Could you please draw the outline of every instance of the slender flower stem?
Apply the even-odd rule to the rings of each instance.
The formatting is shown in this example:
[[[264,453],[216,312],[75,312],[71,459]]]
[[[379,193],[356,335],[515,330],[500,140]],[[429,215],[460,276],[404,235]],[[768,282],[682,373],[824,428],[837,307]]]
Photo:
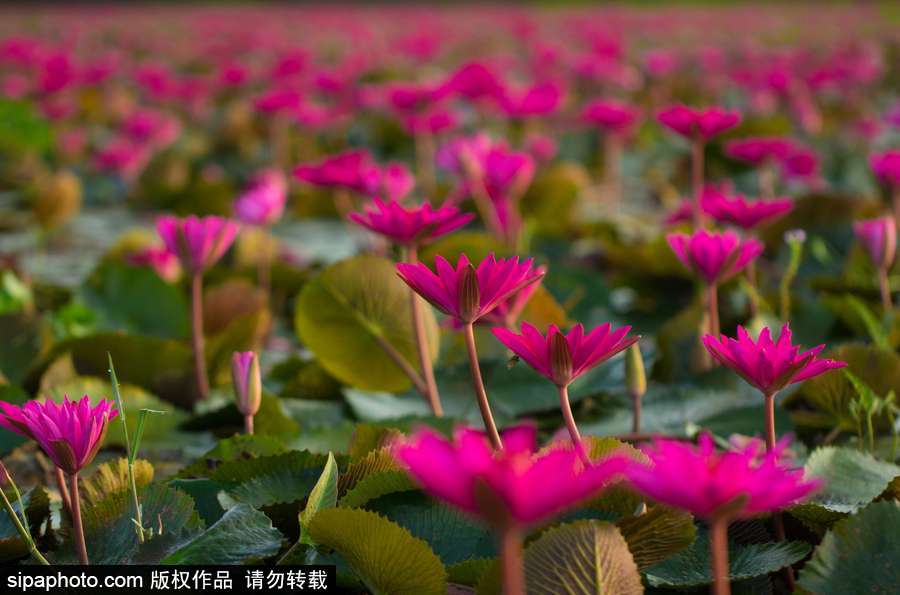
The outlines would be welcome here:
[[[567,386],[563,385],[558,387],[560,404],[564,420],[572,442],[582,460],[583,463],[587,465],[591,462],[588,456],[576,424],[572,411],[569,399]]]
[[[515,525],[510,525],[501,531],[500,555],[503,581],[503,595],[525,595],[526,591],[523,557],[523,538],[521,529]]]
[[[55,467],[55,476],[57,485],[60,495],[64,511],[71,517],[71,502],[68,489],[63,471],[59,467]]]
[[[893,188],[892,198],[892,202],[895,220],[900,226],[900,184],[895,184]]]
[[[775,426],[775,397],[777,393],[773,393],[769,395],[764,395],[765,399],[765,420],[766,444],[767,452],[774,450],[777,440]]]
[[[699,228],[703,226],[705,218],[701,206],[704,178],[704,142],[702,137],[697,136],[692,143],[692,154],[691,165],[693,200],[693,219],[695,227]]]
[[[202,273],[198,272],[193,274],[191,284],[192,316],[192,338],[195,368],[195,377],[199,396],[201,400],[206,400],[209,390],[205,357],[202,303]]]
[[[720,327],[718,307],[718,300],[717,283],[710,283],[707,288],[707,301],[709,317],[709,331],[712,336],[718,338],[720,335]]]
[[[632,426],[632,433],[636,435],[640,434],[641,417],[642,407],[642,396],[634,391],[632,395],[633,421]]]
[[[880,267],[878,273],[879,286],[880,290],[882,305],[885,312],[890,312],[893,308],[891,293],[888,275],[888,269],[885,267]]]
[[[254,432],[254,419],[253,415],[244,415],[244,430],[245,434],[252,435]]]
[[[713,519],[710,525],[710,548],[713,577],[713,591],[714,595],[730,595],[729,567],[728,554],[728,538],[727,534],[728,524],[727,518],[721,517]]]
[[[423,299],[410,288],[411,304],[411,313],[415,338],[421,371],[424,380],[426,392],[425,396],[435,416],[442,417],[443,411],[430,354],[423,313]],[[405,262],[413,264],[418,263],[417,247],[413,245],[405,249]]]
[[[266,226],[260,225],[258,229],[260,240],[262,247],[259,252],[259,257],[257,263],[257,270],[258,284],[263,293],[265,299],[270,302],[271,284],[271,274],[272,260],[270,252],[270,235]]]
[[[434,137],[431,131],[427,129],[418,130],[414,135],[417,176],[422,183],[425,195],[432,196],[435,194],[437,184],[434,163],[435,144]]]
[[[475,342],[473,323],[469,322],[464,325],[463,329],[468,355],[474,390],[476,394],[479,407],[488,436],[495,450],[503,450],[502,442],[493,417],[481,374]]]
[[[73,529],[80,562],[83,565],[90,565],[88,557],[82,522],[78,478],[78,474],[76,473],[70,476],[70,491],[73,508]]]
[[[30,532],[17,513],[4,492],[0,488],[0,495],[2,498],[4,507],[15,526],[17,531],[22,539],[28,545],[30,554],[34,557],[36,561],[43,565],[51,565],[38,549]],[[23,508],[22,513],[24,518],[25,512]]]

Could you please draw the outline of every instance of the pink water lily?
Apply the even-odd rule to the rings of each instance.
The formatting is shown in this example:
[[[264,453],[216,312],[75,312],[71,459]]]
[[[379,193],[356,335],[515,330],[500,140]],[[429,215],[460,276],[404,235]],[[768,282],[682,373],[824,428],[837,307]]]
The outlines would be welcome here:
[[[559,386],[566,386],[581,375],[617,354],[639,340],[640,336],[627,336],[632,327],[626,326],[615,329],[608,323],[597,326],[587,333],[581,324],[575,325],[568,333],[564,333],[555,325],[550,325],[545,336],[533,326],[526,322],[521,325],[521,335],[504,328],[494,328],[493,333],[503,344],[538,372]]]
[[[472,213],[462,213],[457,207],[443,206],[435,209],[429,203],[407,207],[395,201],[386,202],[374,198],[370,205],[361,213],[351,213],[349,216],[352,221],[401,245],[425,244],[466,225],[475,217]]]
[[[171,283],[177,281],[182,272],[178,257],[166,247],[153,246],[149,246],[127,256],[127,261],[131,264],[137,266],[148,266],[153,269],[160,278]]]
[[[467,428],[458,429],[451,441],[429,429],[418,430],[412,437],[399,440],[391,447],[394,455],[426,492],[497,527],[503,527],[512,522],[519,525],[533,525],[549,519],[563,510],[596,493],[615,479],[626,467],[626,459],[616,456],[586,467],[571,448],[552,448],[536,453],[536,429],[532,426],[520,426],[503,432],[505,448],[499,453],[494,451],[483,433]]]
[[[877,177],[884,182],[891,185],[900,186],[900,149],[895,149],[873,154],[870,159],[871,168]]]
[[[199,217],[192,215],[182,219],[169,215],[157,218],[157,230],[167,249],[178,256],[183,268],[193,274],[201,273],[213,266],[226,252],[234,240],[239,228],[237,224],[224,218],[216,216]]]
[[[636,123],[640,113],[638,109],[632,105],[615,100],[599,99],[584,106],[580,117],[582,121],[599,127],[609,132],[622,135],[626,134],[632,130]]]
[[[748,200],[742,195],[729,196],[708,188],[704,193],[701,205],[704,211],[719,222],[732,224],[745,230],[749,230],[774,221],[788,214],[794,207],[794,202],[788,199]]]
[[[688,107],[684,105],[675,105],[667,108],[658,113],[657,118],[662,124],[681,135],[690,138],[700,138],[708,140],[738,125],[741,120],[741,114],[735,110],[730,110],[717,106],[700,109]]]
[[[854,232],[857,238],[864,247],[874,266],[880,269],[885,268],[889,269],[893,263],[896,251],[896,243],[897,239],[896,224],[893,218],[885,216],[874,219],[859,221],[853,224]]]
[[[364,194],[370,194],[378,190],[380,179],[380,169],[368,152],[363,150],[353,150],[328,157],[317,163],[301,164],[294,169],[294,174],[299,180],[316,186],[330,188],[343,188]]]
[[[821,345],[802,352],[799,345],[792,344],[792,334],[787,322],[783,327],[777,341],[773,341],[769,327],[763,328],[756,342],[742,326],[737,326],[737,339],[731,338],[723,335],[719,337],[708,335],[704,336],[703,342],[710,354],[723,365],[733,370],[765,395],[773,395],[786,386],[820,375],[830,370],[846,366],[846,362],[817,358],[825,346]]]
[[[642,450],[649,460],[649,464],[634,463],[628,467],[626,474],[631,483],[643,494],[659,502],[686,510],[699,517],[711,521],[727,510],[728,519],[744,519],[783,509],[804,499],[821,486],[821,481],[804,478],[803,470],[790,467],[784,457],[789,441],[782,441],[775,450],[766,453],[760,440],[752,440],[743,447],[734,451],[717,452],[712,437],[704,432],[696,446],[678,440],[657,440]]]
[[[489,313],[502,301],[514,293],[542,278],[542,273],[535,269],[533,258],[520,262],[519,258],[496,259],[492,253],[475,268],[464,253],[460,255],[455,269],[443,256],[437,256],[435,260],[437,273],[433,272],[424,263],[410,264],[401,263],[396,266],[399,275],[412,289],[443,312],[465,323],[472,323]]]
[[[708,283],[713,284],[728,280],[763,253],[764,245],[756,239],[742,239],[736,233],[728,231],[719,233],[701,229],[690,235],[679,233],[670,234],[665,237],[673,251],[684,266],[701,276]]]
[[[275,169],[269,169],[260,172],[255,176],[248,188],[234,203],[234,212],[238,219],[250,225],[264,226],[271,225],[280,219],[283,213],[287,197],[287,182],[282,172]]]
[[[70,401],[66,395],[63,402],[58,404],[52,401],[29,401],[20,408],[6,403],[1,403],[0,426],[36,441],[45,454],[61,469],[69,475],[73,475],[92,462],[104,439],[109,421],[118,414],[112,401],[101,399],[96,406],[91,406],[89,397],[85,395],[79,401]]]
[[[752,137],[729,141],[725,146],[725,152],[729,157],[749,163],[755,166],[759,166],[769,162],[776,162],[787,157],[795,145],[790,139],[781,137]]]

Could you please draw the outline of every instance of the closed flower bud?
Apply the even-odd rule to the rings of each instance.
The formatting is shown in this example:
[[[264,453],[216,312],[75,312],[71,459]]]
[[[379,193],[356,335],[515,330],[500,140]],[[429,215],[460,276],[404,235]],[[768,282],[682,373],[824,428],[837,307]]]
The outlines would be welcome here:
[[[473,322],[477,317],[480,307],[480,292],[476,270],[470,263],[468,266],[463,269],[459,285],[459,307],[460,317],[463,322]]]
[[[262,389],[258,357],[253,351],[235,352],[232,359],[232,375],[238,410],[246,417],[255,415],[260,408]]]
[[[571,350],[564,334],[558,331],[550,334],[550,348],[551,370],[553,378],[553,382],[559,386],[566,386],[573,380],[573,359]]]
[[[628,348],[625,358],[626,370],[626,385],[629,392],[632,396],[641,397],[646,393],[647,383],[644,365],[639,346],[636,342]]]

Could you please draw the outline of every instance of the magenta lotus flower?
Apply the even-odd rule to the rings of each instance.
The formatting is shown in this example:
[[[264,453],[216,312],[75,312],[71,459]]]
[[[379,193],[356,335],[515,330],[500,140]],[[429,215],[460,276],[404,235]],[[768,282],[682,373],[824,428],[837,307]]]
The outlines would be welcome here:
[[[127,256],[127,261],[134,266],[148,266],[153,269],[160,278],[171,283],[177,281],[181,274],[182,270],[179,261],[178,256],[165,247],[149,246]]]
[[[626,326],[615,329],[608,323],[596,327],[586,334],[582,324],[577,324],[566,335],[554,325],[550,325],[545,337],[532,325],[526,322],[521,325],[521,335],[504,328],[495,328],[491,330],[497,339],[538,372],[559,386],[567,386],[578,377],[624,350],[637,341],[639,336],[627,336],[632,327]]]
[[[480,319],[478,323],[493,327],[498,326],[506,328],[512,328],[519,319],[528,303],[541,284],[539,279],[537,282],[530,284],[501,301],[495,308]],[[546,268],[542,265],[534,269],[543,277],[546,273]],[[453,320],[454,324],[458,326],[458,321]]]
[[[661,503],[683,509],[710,522],[726,510],[729,520],[750,518],[783,509],[801,501],[821,486],[821,481],[813,479],[804,479],[803,470],[789,467],[783,457],[789,442],[783,441],[774,451],[764,452],[760,441],[754,440],[739,450],[717,453],[711,435],[705,433],[700,436],[698,445],[672,440],[655,440],[651,446],[642,449],[650,464],[634,463],[628,467],[626,474],[631,483],[643,494]]]
[[[283,214],[287,196],[287,182],[281,171],[274,169],[269,169],[256,174],[249,187],[234,203],[234,211],[237,218],[246,224],[258,226],[266,226],[271,225],[280,219]]]
[[[900,149],[895,150],[890,150],[875,154],[870,159],[871,167],[876,176],[885,183],[895,186],[900,186]]]
[[[466,225],[474,218],[473,214],[460,212],[456,207],[446,206],[435,209],[428,203],[412,207],[406,207],[395,201],[385,202],[374,198],[371,204],[363,213],[351,213],[349,216],[352,221],[390,239],[395,243],[409,246],[427,243]]]
[[[764,245],[756,239],[741,239],[736,233],[729,231],[718,233],[701,229],[690,235],[675,233],[665,236],[673,251],[684,266],[699,275],[709,284],[714,284],[728,280],[743,269],[763,252]]]
[[[0,424],[5,428],[36,441],[45,454],[61,469],[72,477],[93,460],[105,437],[109,420],[115,418],[118,413],[112,401],[103,399],[95,406],[91,406],[89,397],[85,395],[78,401],[70,401],[66,395],[61,405],[51,401],[29,401],[19,409],[3,402]]]
[[[785,199],[747,201],[742,195],[727,196],[713,189],[707,188],[702,199],[701,206],[703,210],[717,221],[723,223],[729,223],[745,230],[749,230],[761,225],[770,223],[787,214],[793,209],[793,201]]]
[[[201,273],[211,267],[221,258],[231,245],[239,229],[237,224],[221,217],[215,216],[197,217],[192,215],[182,219],[172,216],[160,216],[157,221],[157,230],[168,250],[177,255],[184,269],[195,275]]]
[[[600,127],[608,132],[622,135],[630,132],[636,123],[640,113],[637,108],[629,104],[613,100],[600,99],[586,105],[581,114],[581,121]]]
[[[506,89],[503,93],[498,102],[504,113],[511,118],[524,118],[551,114],[557,110],[563,99],[563,89],[556,83],[548,82],[534,85],[523,90]]]
[[[865,249],[875,267],[881,269],[889,269],[893,263],[896,251],[896,223],[892,217],[885,216],[874,219],[861,221],[854,223],[854,231],[857,238]]]
[[[354,150],[329,157],[317,163],[300,165],[295,168],[294,174],[299,180],[316,186],[328,188],[343,188],[369,195],[378,190],[381,178],[381,173],[378,166],[367,151],[361,150]]]
[[[768,162],[777,162],[787,157],[794,145],[790,139],[779,137],[754,137],[750,138],[739,139],[728,142],[725,146],[725,152],[729,157],[758,166],[762,165]]]
[[[741,116],[739,112],[715,106],[703,109],[696,109],[681,105],[675,105],[662,110],[657,116],[658,121],[679,134],[688,138],[700,138],[707,140],[738,125],[741,120]]]
[[[780,162],[782,174],[787,178],[802,179],[810,180],[816,178],[819,172],[819,158],[812,148],[796,144],[793,148]]]
[[[382,191],[387,198],[392,201],[399,201],[408,196],[415,186],[415,180],[407,165],[393,161],[383,168],[381,179]]]
[[[395,265],[399,275],[412,289],[444,313],[466,324],[471,324],[492,311],[502,301],[511,295],[542,278],[543,273],[534,268],[533,258],[520,263],[519,258],[496,259],[492,253],[475,268],[464,253],[460,255],[455,269],[442,255],[435,258],[437,275],[423,263],[411,264],[402,263]]]
[[[711,335],[703,336],[703,342],[707,350],[718,362],[734,371],[750,384],[767,396],[773,395],[786,386],[812,378],[828,371],[846,366],[845,362],[817,358],[818,354],[825,348],[821,345],[801,353],[800,346],[791,344],[792,334],[787,322],[783,327],[777,343],[772,340],[769,328],[763,328],[756,343],[742,326],[738,326],[736,340],[725,336],[716,337]]]
[[[464,428],[456,431],[452,442],[430,429],[419,430],[412,437],[398,440],[392,447],[393,454],[426,492],[498,528],[502,528],[511,522],[520,526],[538,524],[600,491],[624,471],[627,464],[624,457],[612,456],[598,463],[585,466],[573,450],[565,448],[549,448],[535,454],[535,427],[521,426],[503,432],[504,451],[495,452],[482,432]]]

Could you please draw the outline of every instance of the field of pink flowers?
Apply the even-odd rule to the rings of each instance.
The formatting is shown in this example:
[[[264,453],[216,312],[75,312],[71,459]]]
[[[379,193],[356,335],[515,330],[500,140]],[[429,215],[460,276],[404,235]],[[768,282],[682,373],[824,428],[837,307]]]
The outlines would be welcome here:
[[[900,11],[888,4],[729,4],[725,7],[568,8],[378,6],[174,5],[0,7],[0,562],[5,567],[44,564],[334,565],[341,592],[389,594],[658,593],[893,593],[900,584],[900,330],[897,224],[900,220]]]

